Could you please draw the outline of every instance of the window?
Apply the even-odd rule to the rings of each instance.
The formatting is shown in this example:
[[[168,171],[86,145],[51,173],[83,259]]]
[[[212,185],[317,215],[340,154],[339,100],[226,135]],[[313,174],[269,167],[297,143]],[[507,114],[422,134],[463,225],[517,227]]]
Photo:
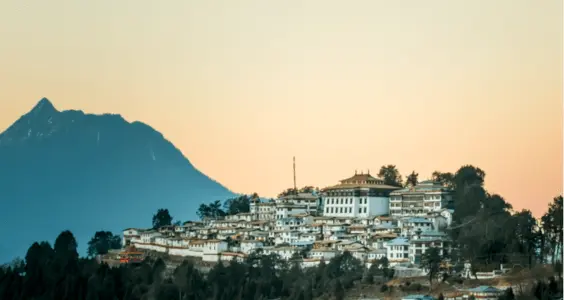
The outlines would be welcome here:
[[[344,212],[343,211],[343,207],[340,208],[340,213]]]
[[[362,208],[359,208],[358,214],[359,212],[359,214],[362,213]]]

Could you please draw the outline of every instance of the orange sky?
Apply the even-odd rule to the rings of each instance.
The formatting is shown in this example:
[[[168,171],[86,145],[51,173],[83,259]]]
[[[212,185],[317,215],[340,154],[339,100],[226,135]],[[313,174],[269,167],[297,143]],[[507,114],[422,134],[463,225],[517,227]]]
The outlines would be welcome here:
[[[517,208],[529,208],[537,215],[544,213],[547,203],[562,192],[562,0],[390,1],[379,0],[237,1],[151,1],[147,0],[45,1],[3,0],[0,5],[0,131],[30,109],[42,97],[47,97],[60,109],[81,109],[91,113],[118,112],[130,121],[141,120],[163,133],[202,171],[235,191],[272,196],[292,185],[292,155],[297,157],[298,185],[328,186],[352,174],[355,169],[371,169],[374,174],[382,164],[396,164],[404,176],[414,170],[425,180],[434,170],[454,171],[463,164],[473,164],[485,170],[488,191],[501,194]]]

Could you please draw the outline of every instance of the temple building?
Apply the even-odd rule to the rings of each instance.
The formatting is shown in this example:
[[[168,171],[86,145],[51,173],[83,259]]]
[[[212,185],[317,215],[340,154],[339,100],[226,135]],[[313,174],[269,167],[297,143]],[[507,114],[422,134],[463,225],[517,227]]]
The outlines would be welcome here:
[[[383,180],[371,176],[369,172],[366,174],[357,174],[356,171],[354,176],[340,181],[340,184],[322,189],[323,216],[342,217],[367,217],[385,215],[389,214],[389,193],[400,188],[383,184]]]
[[[452,192],[440,184],[429,180],[430,181],[424,181],[415,186],[394,191],[390,195],[389,209],[390,215],[395,217],[412,216],[425,216],[434,212],[439,212],[451,206],[453,201]]]

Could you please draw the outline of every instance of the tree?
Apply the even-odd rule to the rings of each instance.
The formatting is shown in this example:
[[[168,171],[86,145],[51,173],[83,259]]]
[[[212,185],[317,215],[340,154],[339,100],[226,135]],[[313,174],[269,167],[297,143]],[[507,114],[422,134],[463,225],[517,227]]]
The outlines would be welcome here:
[[[335,283],[334,290],[334,294],[335,300],[344,300],[345,298],[345,291],[343,286],[340,280],[337,279]]]
[[[87,252],[89,256],[93,256],[107,254],[110,249],[120,249],[122,245],[121,244],[121,239],[119,235],[114,235],[108,231],[98,231],[92,238],[88,243],[88,247]]]
[[[232,215],[240,213],[246,213],[250,211],[250,206],[251,198],[254,202],[259,199],[259,196],[255,193],[250,197],[245,195],[234,198],[228,199],[223,203],[224,210],[227,215]]]
[[[395,165],[386,165],[381,167],[379,172],[378,175],[379,178],[383,179],[384,183],[384,184],[394,186],[400,187],[403,186],[402,183],[402,178],[400,174]]]
[[[509,286],[499,298],[501,300],[515,300],[515,296],[512,288],[510,287]]]
[[[549,204],[548,211],[543,215],[541,219],[543,231],[544,231],[547,241],[550,245],[551,253],[550,253],[552,258],[551,262],[553,265],[558,261],[562,262],[562,243],[564,242],[563,237],[563,199],[562,195],[558,195],[560,196],[554,198],[552,203]]]
[[[527,258],[526,264],[530,267],[532,267],[533,259],[536,255],[537,246],[539,243],[539,232],[537,226],[537,222],[529,210],[523,210],[517,213],[512,216],[512,222],[511,226],[513,239],[513,251],[517,253],[523,254],[523,256]]]
[[[202,220],[211,216],[211,211],[209,206],[205,204],[201,203],[196,213],[198,217]]]
[[[415,171],[412,171],[412,173],[406,177],[406,187],[413,187],[417,185],[418,183],[418,173],[415,173]]]
[[[366,284],[373,284],[374,282],[374,278],[372,273],[370,269],[365,269],[364,274],[363,272],[362,282]]]
[[[449,172],[445,173],[437,171],[432,172],[432,181],[435,182],[439,183],[443,186],[449,189],[453,189],[454,187],[454,176],[453,174]]]
[[[426,250],[422,257],[422,261],[421,263],[422,267],[428,270],[429,280],[430,285],[432,286],[432,281],[437,275],[440,271],[440,265],[442,261],[442,257],[441,256],[438,248],[432,247]]]
[[[211,213],[213,218],[217,219],[217,218],[225,216],[226,214],[221,208],[222,205],[220,200],[215,200],[214,202],[209,205]]]
[[[289,188],[285,190],[278,195],[278,198],[280,198],[290,195],[294,195],[298,193],[298,190],[297,190],[293,188]]]
[[[162,209],[158,209],[157,213],[153,216],[152,220],[153,228],[157,229],[163,226],[168,226],[172,225],[172,221],[173,219],[170,215],[168,209],[164,209],[160,208]]]
[[[316,189],[315,187],[311,186],[306,186],[299,189],[299,193],[313,193]]]
[[[66,231],[61,232],[55,241],[54,248],[55,254],[56,256],[65,260],[78,260],[78,254],[77,249],[78,245],[76,240],[74,236],[70,231],[66,230]]]

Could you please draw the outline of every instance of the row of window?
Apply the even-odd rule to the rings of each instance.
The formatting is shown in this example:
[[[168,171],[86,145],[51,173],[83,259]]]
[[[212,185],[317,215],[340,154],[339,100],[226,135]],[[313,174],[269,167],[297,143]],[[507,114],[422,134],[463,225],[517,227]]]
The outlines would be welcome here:
[[[390,258],[408,258],[408,254],[406,253],[391,253],[390,256]]]
[[[326,207],[325,209],[325,213],[352,213],[352,208],[350,207]],[[364,208],[359,208],[358,211],[359,214],[368,212],[366,207],[362,207]]]
[[[345,198],[333,199],[329,198],[331,199],[327,199],[327,204],[351,204],[353,203],[353,199],[351,198]],[[359,200],[359,204],[367,204],[367,198],[360,198]]]
[[[390,246],[391,250],[401,251],[402,250],[404,251],[408,251],[408,246],[391,246],[391,248]]]
[[[403,195],[404,200],[408,199],[411,200],[441,200],[441,196],[439,195],[420,195],[422,196],[414,195],[406,195],[404,197]],[[390,199],[392,201],[400,201],[402,200],[402,196],[391,196]]]

